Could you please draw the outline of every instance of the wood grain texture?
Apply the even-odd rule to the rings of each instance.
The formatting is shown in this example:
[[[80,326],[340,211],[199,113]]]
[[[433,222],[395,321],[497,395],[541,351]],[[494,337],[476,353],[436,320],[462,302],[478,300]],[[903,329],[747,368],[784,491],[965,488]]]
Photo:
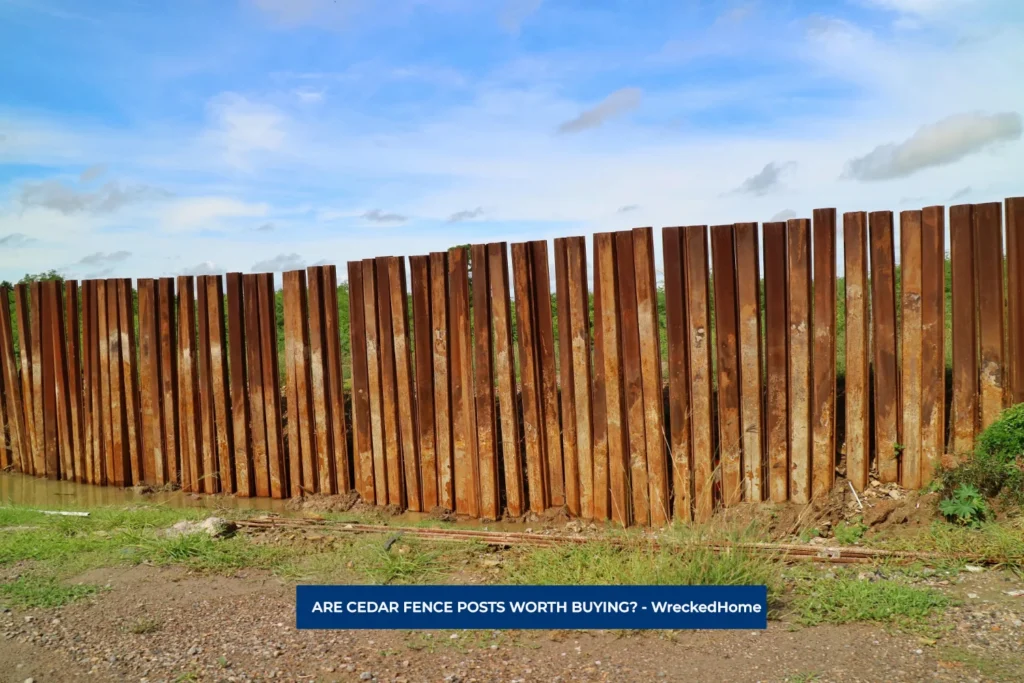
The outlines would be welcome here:
[[[348,273],[350,312],[350,347],[352,370],[352,445],[355,481],[355,488],[364,501],[372,503],[375,499],[374,468],[367,354],[367,338],[363,266],[358,260],[347,263]]]
[[[384,422],[383,393],[381,370],[380,327],[377,309],[377,265],[374,259],[367,259],[362,262],[362,279],[364,302],[364,317],[366,328],[366,349],[369,405],[374,481],[374,497],[377,505],[386,505],[388,500],[388,475],[384,439]]]
[[[1009,362],[1007,387],[1009,404],[1013,405],[1024,402],[1024,196],[1005,199],[1007,269],[1008,341],[1007,355]]]
[[[282,420],[282,397],[280,385],[279,350],[277,340],[277,317],[273,273],[258,274],[258,292],[260,315],[260,346],[262,361],[263,394],[267,439],[267,457],[269,465],[269,482],[272,498],[283,498],[287,496],[289,487]]]
[[[120,341],[122,364],[122,377],[124,397],[125,427],[125,439],[132,483],[140,482],[143,474],[143,465],[141,455],[141,427],[138,382],[138,370],[132,283],[130,279],[118,279],[117,291],[118,297],[118,312],[120,324]]]
[[[846,429],[845,447],[847,463],[847,476],[857,491],[862,491],[867,487],[871,448],[870,417],[870,323],[867,236],[867,216],[865,212],[848,212],[843,215],[846,330],[846,371],[844,389]]]
[[[157,288],[159,304],[160,388],[161,396],[164,444],[165,481],[181,485],[181,455],[179,443],[178,364],[174,279],[168,277],[157,280]]]
[[[420,480],[423,510],[430,511],[439,505],[437,465],[435,443],[435,421],[433,359],[433,335],[431,309],[430,258],[426,255],[409,257],[412,300],[416,385],[416,418],[420,463]]]
[[[336,492],[336,473],[333,456],[333,439],[330,427],[331,416],[329,411],[326,363],[325,305],[320,266],[312,266],[307,269],[308,293],[308,316],[306,320],[308,327],[309,349],[309,382],[311,413],[311,425],[314,431],[313,449],[316,460],[317,482],[317,492],[328,494]]]
[[[694,520],[701,523],[709,521],[714,509],[714,456],[715,452],[713,410],[712,373],[713,369],[711,352],[709,279],[708,264],[708,235],[706,226],[689,226],[683,229],[688,325],[691,413],[691,450],[693,462]]]
[[[502,465],[506,506],[509,515],[518,517],[523,514],[526,506],[520,445],[519,417],[515,375],[509,276],[508,251],[506,242],[487,244],[487,251],[494,340],[494,371],[497,383],[498,405],[500,416]]]
[[[480,514],[483,519],[497,519],[500,514],[500,501],[499,474],[496,450],[497,445],[496,426],[494,411],[494,370],[492,356],[492,309],[489,282],[490,277],[486,244],[479,244],[471,246],[473,316],[473,340],[475,373],[474,378],[479,478]]]
[[[808,219],[790,219],[787,225],[788,317],[788,383],[790,486],[790,500],[798,504],[805,504],[810,501],[812,435],[811,431],[812,369],[811,305],[811,227]]]
[[[945,368],[945,210],[943,206],[930,206],[922,211],[922,345],[921,464],[921,486],[929,484],[940,466],[945,449],[945,409],[946,405]]]
[[[179,393],[180,437],[182,464],[182,489],[189,492],[201,492],[204,471],[201,453],[202,445],[202,427],[198,380],[198,360],[196,352],[196,326],[195,279],[190,276],[179,276],[177,281],[178,303]]]
[[[468,248],[454,248],[449,253],[449,291],[451,375],[451,408],[453,431],[453,451],[455,502],[455,511],[473,517],[479,517],[479,464],[477,456],[476,437],[477,433],[474,396],[469,289],[469,277]]]
[[[66,370],[68,380],[67,387],[69,394],[72,442],[73,481],[82,482],[85,473],[83,395],[82,389],[80,292],[78,281],[66,280],[64,284],[64,320],[67,343]],[[0,296],[0,301],[8,301]]]
[[[36,466],[37,450],[40,446],[36,426],[33,374],[37,369],[32,360],[32,341],[31,313],[29,307],[29,290],[27,285],[19,284],[14,287],[15,311],[15,321],[19,334],[18,357],[20,364],[20,373],[22,405],[18,407],[23,416],[26,437],[25,442],[26,454],[23,461],[24,472],[28,474],[36,474]]]
[[[88,341],[86,347],[90,365],[89,388],[91,436],[92,466],[89,473],[89,483],[99,485],[105,482],[105,468],[106,456],[103,423],[104,405],[102,401],[102,383],[103,373],[100,355],[100,335],[101,329],[99,303],[99,281],[93,280],[88,282],[88,296],[87,316],[90,321]]]
[[[389,257],[376,259],[377,295],[377,309],[379,329],[379,342],[381,373],[381,401],[384,432],[384,447],[386,466],[388,504],[400,506],[405,504],[404,476],[401,458],[401,437],[399,426],[394,334],[392,313],[391,286],[389,271]]]
[[[1004,321],[1005,312],[1003,267],[1001,202],[976,204],[973,211],[976,265],[975,274],[978,300],[980,371],[980,427],[983,431],[998,418],[1005,406],[1004,387],[1005,358]]]
[[[869,214],[874,355],[874,384],[875,442],[876,462],[880,480],[884,483],[898,482],[898,461],[896,447],[900,444],[899,421],[899,382],[897,356],[894,260],[892,212],[880,211]]]
[[[21,384],[17,366],[13,338],[13,323],[8,303],[11,294],[7,287],[0,286],[0,300],[4,305],[0,306],[0,372],[3,376],[6,419],[8,430],[8,445],[11,451],[12,462],[20,471],[24,472],[31,455],[28,445],[28,441]]]
[[[419,475],[420,466],[413,400],[414,393],[409,335],[407,282],[404,258],[390,258],[388,262],[388,274],[390,286],[392,323],[395,359],[399,434],[404,478],[403,484],[407,509],[414,511],[422,510]]]
[[[242,288],[243,322],[245,330],[244,345],[247,381],[248,418],[250,430],[249,440],[251,459],[251,470],[249,478],[252,494],[261,497],[271,497],[270,485],[267,436],[266,411],[263,381],[263,362],[260,338],[261,322],[260,324],[261,309],[259,303],[259,276],[254,274],[242,275]],[[229,279],[229,293],[232,287]]]
[[[606,419],[607,459],[607,480],[610,493],[610,515],[613,522],[626,527],[631,521],[630,473],[629,452],[623,384],[623,362],[620,323],[621,317],[617,272],[616,239],[614,233],[599,233],[594,235],[596,268],[595,277],[600,279],[601,307],[599,319],[595,310],[595,325],[601,326],[604,410]]]
[[[623,405],[627,445],[628,479],[631,496],[631,522],[645,526],[650,525],[650,498],[644,412],[644,400],[637,307],[637,295],[632,233],[628,231],[615,232],[616,277],[618,292],[617,300],[619,313],[618,321],[622,366]]]
[[[594,285],[594,338],[593,361],[593,505],[595,520],[608,520],[610,516],[610,492],[608,472],[608,428],[604,356],[605,348],[603,326],[604,315],[603,295],[601,288],[601,276],[602,268],[599,253],[612,248],[607,245],[612,242],[611,238],[593,235]]]
[[[900,482],[906,489],[920,489],[922,464],[921,420],[923,347],[922,338],[922,211],[902,211],[900,217],[902,294],[901,299],[901,357],[902,449],[899,454],[900,464]]]
[[[581,510],[579,464],[577,446],[576,413],[575,404],[572,353],[571,312],[567,255],[567,238],[557,238],[554,242],[557,317],[558,321],[559,385],[559,403],[562,425],[561,431],[563,460],[565,467],[565,484],[566,506],[572,516],[580,516]]]
[[[818,499],[826,497],[832,490],[835,478],[836,452],[836,310],[836,209],[814,209],[812,226],[813,234],[813,343],[812,362],[813,376],[812,399],[812,497]]]
[[[950,248],[952,304],[952,337],[953,359],[950,451],[956,456],[966,455],[973,450],[978,418],[978,356],[974,242],[974,207],[970,205],[958,205],[950,208]]]
[[[55,454],[51,455],[50,445],[55,442],[48,437],[51,426],[45,416],[54,414],[46,409],[50,396],[46,389],[52,383],[52,378],[47,376],[48,364],[44,347],[48,345],[48,337],[45,333],[44,318],[46,308],[42,303],[42,282],[33,282],[28,284],[29,298],[29,324],[31,329],[30,346],[30,361],[32,365],[31,379],[32,383],[32,402],[33,422],[35,433],[34,464],[35,475],[49,477],[48,462]]]
[[[33,314],[39,316],[41,337],[40,352],[42,401],[44,430],[43,435],[45,476],[49,479],[59,479],[61,474],[61,433],[65,424],[64,410],[59,410],[60,404],[64,402],[57,399],[62,388],[58,383],[58,370],[63,364],[59,356],[60,334],[58,323],[61,317],[60,308],[56,299],[57,281],[51,281],[33,283],[32,288]]]
[[[245,317],[246,302],[244,294],[243,277],[241,273],[227,273],[226,278],[227,312],[227,338],[230,376],[230,395],[232,447],[236,493],[244,498],[255,494],[255,477],[252,446],[252,430],[251,426],[247,358],[247,331]]]
[[[523,417],[523,440],[526,459],[527,483],[530,509],[534,512],[541,512],[548,507],[548,488],[545,481],[546,472],[543,462],[543,439],[542,406],[538,373],[539,360],[537,352],[534,307],[534,292],[528,247],[527,243],[515,243],[511,245],[514,282],[519,350],[521,393]]]
[[[108,470],[108,478],[115,486],[129,486],[131,481],[131,463],[129,459],[129,440],[127,434],[127,420],[123,356],[125,350],[122,346],[122,321],[119,302],[119,281],[111,278],[107,283],[106,291],[108,326],[108,351],[110,394],[110,418],[112,433],[111,466]]]
[[[736,290],[735,254],[733,225],[717,225],[710,228],[712,252],[712,273],[714,292],[715,325],[717,353],[717,377],[719,456],[722,480],[722,501],[725,506],[737,505],[742,499],[742,446],[740,412],[740,366],[738,340],[738,306]]]
[[[83,460],[80,482],[92,484],[94,475],[94,438],[93,431],[94,409],[93,400],[94,382],[93,375],[94,363],[92,359],[92,342],[95,326],[94,300],[92,282],[87,280],[81,282],[80,288],[81,302],[81,320],[82,338],[81,343],[82,385]]]
[[[451,403],[451,358],[449,342],[448,252],[433,252],[429,254],[430,262],[431,294],[431,317],[433,340],[433,358],[436,453],[438,473],[439,506],[450,511],[454,509],[453,465]]]
[[[58,453],[56,478],[70,481],[74,481],[74,437],[71,421],[71,399],[67,360],[68,355],[65,322],[65,309],[63,295],[63,284],[55,280],[44,283],[44,293],[46,304],[50,309],[49,318],[52,341],[50,350],[53,367],[53,384]],[[77,328],[74,333],[77,337]]]
[[[346,492],[353,488],[352,471],[349,455],[344,392],[344,375],[341,345],[341,338],[337,275],[337,268],[333,265],[321,266],[319,271],[324,301],[324,325],[326,360],[325,365],[329,428],[331,439],[331,451],[329,455],[333,466],[335,490],[340,493]]]
[[[684,249],[683,244],[683,229],[676,226],[662,229],[667,340],[668,344],[669,423],[673,482],[673,516],[677,521],[688,522],[692,520],[692,481],[690,451],[690,378],[688,358],[688,322]]]
[[[736,258],[738,321],[738,338],[740,358],[740,412],[743,458],[743,497],[748,502],[762,502],[766,490],[764,436],[762,346],[760,292],[761,279],[757,223],[737,223],[734,227]]]
[[[528,242],[534,292],[534,308],[537,351],[539,360],[538,371],[541,405],[541,416],[543,427],[543,459],[549,506],[561,506],[565,504],[564,466],[562,456],[558,411],[557,378],[553,324],[551,284],[547,242],[542,240]]]
[[[214,381],[215,371],[212,364],[211,351],[212,344],[211,323],[211,276],[198,276],[196,282],[198,335],[197,339],[200,409],[202,432],[201,444],[202,448],[203,476],[201,480],[202,491],[206,493],[218,493],[223,485],[219,463],[218,433],[216,399],[214,391]],[[216,297],[216,290],[212,289],[212,295]]]
[[[560,323],[560,335],[563,330],[569,332],[572,368],[572,379],[573,405],[575,412],[573,421],[576,431],[575,445],[578,464],[580,503],[580,513],[586,520],[594,517],[594,487],[591,347],[586,241],[584,237],[566,238],[567,283],[569,312],[568,329],[563,327],[564,322]]]
[[[163,442],[159,378],[160,374],[158,304],[156,292],[156,281],[152,279],[139,279],[137,283],[138,299],[139,350],[139,375],[140,391],[143,482],[149,485],[164,485]]]

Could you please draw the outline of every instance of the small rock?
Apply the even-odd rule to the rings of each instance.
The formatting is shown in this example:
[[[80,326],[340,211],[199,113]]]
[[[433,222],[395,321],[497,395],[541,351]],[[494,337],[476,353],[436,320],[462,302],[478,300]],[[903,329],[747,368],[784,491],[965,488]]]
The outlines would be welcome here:
[[[372,680],[374,677],[372,673],[367,671],[368,672],[362,672],[360,675],[360,680],[367,681]]]
[[[1009,596],[1014,597],[1020,597],[1024,596],[1024,590],[1014,590],[1010,591],[1005,591],[1004,593]]]
[[[978,594],[974,593],[967,593],[967,597],[970,599],[976,599],[979,597]]]
[[[30,678],[32,677],[25,679],[24,683],[35,683],[34,678]]]
[[[978,566],[970,565],[965,565],[964,569],[968,572],[975,573],[980,573],[984,571],[984,568]]]

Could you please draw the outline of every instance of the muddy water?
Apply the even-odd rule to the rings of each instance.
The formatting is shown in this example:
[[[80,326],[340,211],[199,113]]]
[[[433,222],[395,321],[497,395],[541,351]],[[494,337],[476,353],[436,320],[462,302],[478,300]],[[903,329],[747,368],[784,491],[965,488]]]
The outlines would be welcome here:
[[[65,481],[56,481],[15,473],[0,473],[0,503],[22,505],[50,510],[77,509],[106,505],[147,504],[164,505],[177,508],[231,509],[286,513],[286,501],[266,498],[246,498],[223,495],[194,495],[178,491],[141,494],[129,489],[88,485]]]

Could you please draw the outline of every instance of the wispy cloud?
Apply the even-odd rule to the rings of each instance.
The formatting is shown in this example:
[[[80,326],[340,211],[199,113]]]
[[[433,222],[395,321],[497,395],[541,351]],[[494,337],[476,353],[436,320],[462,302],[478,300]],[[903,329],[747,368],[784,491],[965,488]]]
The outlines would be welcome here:
[[[635,211],[639,209],[639,205],[635,204],[625,205],[620,207],[617,211],[617,213],[627,213]]]
[[[203,261],[193,266],[184,268],[179,271],[179,275],[188,275],[192,276],[207,275],[216,275],[226,273],[226,269],[211,261]]]
[[[38,241],[21,233],[11,233],[0,237],[0,246],[9,249],[13,249],[28,246]]]
[[[81,191],[57,180],[46,180],[23,185],[18,196],[18,201],[23,209],[42,208],[60,212],[64,214],[89,213],[105,214],[115,212],[128,205],[169,198],[171,193],[162,189],[146,185],[122,186],[116,182],[107,183],[95,191]]]
[[[296,253],[292,253],[286,254],[282,253],[272,258],[260,261],[254,264],[251,269],[252,273],[282,272],[305,269],[306,265],[306,261]]]
[[[105,164],[95,164],[84,169],[79,176],[79,181],[82,183],[88,183],[99,178],[106,173],[107,167]]]
[[[543,0],[506,0],[501,15],[501,22],[504,27],[509,33],[516,34],[520,32],[523,23],[533,14],[537,11],[543,2]]]
[[[971,186],[967,186],[960,189],[953,193],[950,197],[950,201],[955,201],[966,197],[971,194],[972,190]]]
[[[132,252],[124,250],[120,250],[112,253],[98,252],[93,253],[81,258],[76,264],[95,267],[98,266],[109,266],[126,260],[131,257]]]
[[[769,163],[758,173],[748,178],[737,188],[733,190],[733,194],[745,194],[757,196],[764,195],[780,187],[783,174],[788,170],[795,167],[795,162],[773,162]]]
[[[406,222],[407,217],[403,215],[395,213],[388,213],[378,209],[373,209],[362,214],[362,218],[371,222],[385,224],[397,224]]]
[[[970,113],[954,115],[920,128],[909,138],[902,142],[880,145],[866,155],[848,160],[843,177],[864,181],[884,180],[909,176],[926,168],[950,164],[1001,142],[1015,141],[1020,138],[1022,131],[1021,115],[1013,111],[994,114]]]
[[[482,207],[478,207],[471,210],[464,210],[454,213],[449,217],[448,222],[453,223],[461,222],[471,220],[480,216],[483,215],[484,211]]]
[[[770,220],[774,222],[786,221],[790,219],[796,218],[796,212],[791,209],[784,209],[773,215]]]
[[[271,232],[275,230],[275,227],[273,223],[265,223],[263,224],[253,228],[252,227],[253,231],[260,232]]]
[[[600,126],[609,120],[621,115],[639,106],[642,96],[642,92],[639,88],[631,87],[621,89],[612,93],[593,108],[586,110],[576,117],[559,125],[557,129],[557,133],[564,134],[576,133]]]

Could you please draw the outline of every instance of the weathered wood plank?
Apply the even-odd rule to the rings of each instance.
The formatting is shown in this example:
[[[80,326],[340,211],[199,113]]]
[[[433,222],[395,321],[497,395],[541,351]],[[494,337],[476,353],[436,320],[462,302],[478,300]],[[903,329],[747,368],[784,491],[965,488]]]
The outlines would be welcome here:
[[[1004,330],[1004,318],[1005,312],[1003,267],[1001,202],[976,204],[973,211],[976,261],[975,272],[978,302],[980,371],[980,406],[981,422],[980,427],[983,431],[998,418],[1004,407],[1004,375],[1005,371]]]
[[[394,339],[388,257],[376,258],[380,358],[381,365],[382,409],[384,428],[384,442],[386,461],[388,504],[403,507],[405,503],[404,475],[401,459],[402,455],[400,441]]]
[[[523,514],[525,507],[525,498],[520,445],[520,439],[512,335],[512,322],[507,245],[503,242],[489,244],[487,249],[491,305],[493,317],[494,353],[494,370],[497,380],[497,389],[501,429],[502,462],[507,510],[509,515],[518,517]]]
[[[541,512],[547,508],[549,491],[545,481],[545,469],[543,463],[543,442],[542,405],[540,392],[534,309],[534,291],[527,243],[513,243],[511,247],[519,348],[520,376],[520,387],[523,409],[523,440],[526,458],[527,478],[527,489],[531,512]]]
[[[10,292],[6,287],[0,286],[0,338],[0,372],[3,376],[6,404],[6,421],[8,428],[8,444],[12,454],[11,459],[18,469],[24,472],[30,456],[25,418],[21,384],[15,357],[13,338],[13,327],[9,304]]]
[[[107,344],[109,348],[108,353],[110,392],[110,417],[112,428],[112,460],[108,461],[111,466],[108,470],[108,481],[116,486],[128,486],[131,481],[131,465],[129,453],[129,446],[124,375],[122,336],[119,297],[119,281],[115,279],[108,279],[106,289],[108,328]]]
[[[319,265],[307,268],[308,288],[308,313],[309,365],[309,383],[311,407],[311,425],[314,431],[313,442],[317,476],[317,492],[331,494],[336,492],[336,473],[333,457],[333,437],[330,427],[331,418],[328,401],[328,391],[326,379],[326,350],[325,317],[326,309]]]
[[[336,492],[346,492],[353,488],[350,462],[349,458],[344,395],[344,374],[340,334],[337,271],[334,264],[320,267],[320,273],[324,303],[324,324],[326,356],[326,364],[325,368],[328,408],[330,412],[329,422],[332,450],[330,454],[335,475]]]
[[[454,510],[452,434],[450,352],[449,347],[448,252],[431,252],[430,256],[431,304],[435,422],[435,434],[439,505],[448,510]]]
[[[48,469],[48,463],[51,457],[50,449],[55,440],[49,438],[50,423],[53,412],[46,409],[49,399],[47,389],[53,380],[48,374],[48,365],[45,350],[48,345],[48,337],[44,327],[46,308],[42,303],[42,282],[33,282],[28,284],[30,307],[29,324],[32,330],[30,336],[32,372],[32,406],[36,445],[34,456],[34,467],[36,476],[52,476]]]
[[[622,370],[623,364],[620,321],[621,312],[617,272],[616,239],[614,233],[599,233],[594,236],[596,269],[595,277],[600,279],[601,305],[601,315],[594,323],[601,326],[604,410],[606,419],[607,461],[605,476],[610,490],[610,512],[612,521],[626,527],[631,521],[630,502],[630,468]]]
[[[179,428],[182,468],[182,489],[189,492],[198,492],[203,490],[202,432],[201,410],[198,379],[198,357],[196,345],[196,326],[195,279],[190,276],[179,276],[177,281],[178,301],[179,395]]]
[[[242,276],[242,298],[244,329],[244,347],[247,376],[247,384],[248,418],[250,430],[250,468],[249,480],[252,494],[261,497],[270,497],[270,485],[267,436],[263,379],[263,363],[260,339],[261,313],[259,302],[259,275],[247,274]],[[229,293],[232,286],[229,279]],[[232,335],[231,340],[239,339]]]
[[[105,376],[100,356],[100,339],[101,332],[99,282],[93,279],[89,284],[90,297],[88,315],[91,320],[89,340],[87,346],[91,369],[90,389],[92,436],[92,465],[89,484],[102,485],[106,480],[105,468],[106,462],[104,416],[106,405],[102,401],[103,394],[102,390],[103,380]]]
[[[572,315],[569,291],[567,252],[567,238],[557,238],[554,242],[554,248],[558,326],[559,368],[559,394],[561,419],[562,449],[565,468],[565,489],[567,509],[572,516],[580,516],[581,510],[579,461],[577,447],[576,413],[573,376],[571,319]]]
[[[486,244],[476,244],[471,247],[474,349],[477,443],[479,470],[480,515],[485,519],[497,519],[500,514],[500,501],[499,474],[496,450],[496,427],[494,411],[494,370],[492,358],[492,311],[490,291],[490,276]]]
[[[407,282],[404,258],[389,258],[387,262],[390,288],[393,341],[395,360],[396,399],[398,410],[398,421],[402,470],[404,477],[405,507],[414,512],[422,510],[419,474],[419,458],[413,398],[413,374],[409,344],[409,337]]]
[[[593,431],[591,381],[591,348],[586,241],[584,237],[566,237],[567,286],[568,292],[569,320],[560,317],[560,335],[563,329],[570,335],[570,343],[572,370],[572,385],[568,390],[573,394],[574,424],[576,431],[575,446],[578,462],[580,506],[580,513],[586,520],[594,517]],[[568,327],[563,326],[567,321]]]
[[[365,312],[365,289],[363,264],[357,260],[347,263],[348,272],[350,311],[350,347],[352,367],[352,431],[355,487],[362,499],[371,503],[375,501],[374,467],[370,407],[369,382],[367,360],[367,332]]]
[[[898,478],[898,462],[896,448],[900,442],[899,425],[899,382],[897,362],[897,352],[892,211],[877,211],[869,214],[874,353],[874,383],[875,443],[876,461],[880,480],[884,483],[896,482]]]
[[[541,416],[543,427],[543,461],[545,469],[545,481],[548,488],[548,506],[561,506],[565,504],[564,483],[564,471],[558,413],[557,374],[551,303],[552,299],[547,242],[542,240],[528,242],[529,255],[532,271],[532,282],[534,289],[534,300],[535,331],[539,363],[538,370],[541,404]]]
[[[59,350],[61,310],[56,294],[59,290],[56,281],[52,281],[33,283],[32,296],[34,313],[41,316],[41,333],[42,401],[44,421],[44,455],[46,477],[50,479],[59,479],[61,475],[62,443],[66,425],[63,410],[58,407],[64,402],[58,399],[63,388],[59,383],[58,371],[63,365]]]
[[[1024,196],[1005,199],[1008,296],[1008,341],[1007,356],[1009,360],[1008,388],[1008,399],[1011,406],[1024,401]]]
[[[618,287],[619,335],[622,363],[623,404],[627,445],[628,483],[631,494],[631,522],[641,525],[650,525],[650,498],[646,441],[643,384],[638,323],[636,282],[632,233],[628,231],[615,232],[616,279]]]
[[[950,242],[952,309],[952,344],[953,356],[950,452],[958,457],[973,451],[978,417],[978,359],[976,291],[974,271],[975,267],[973,217],[974,205],[958,205],[950,208]]]
[[[672,459],[673,493],[673,518],[686,523],[692,520],[692,482],[690,452],[690,378],[688,358],[688,317],[684,266],[683,231],[680,227],[665,227],[662,232],[663,242],[664,278],[668,356],[669,411],[668,418]]]
[[[25,432],[26,456],[23,461],[24,473],[35,475],[37,451],[40,447],[36,425],[33,373],[37,370],[32,361],[32,334],[30,304],[29,300],[30,294],[27,284],[19,284],[14,287],[15,309],[15,319],[19,335],[18,353],[21,371],[20,375],[22,404],[19,408],[22,414],[26,430]]]
[[[82,384],[80,321],[80,305],[79,282],[67,279],[64,283],[64,310],[67,345],[67,370],[73,452],[71,458],[74,469],[74,481],[82,482],[85,473],[83,395]],[[7,299],[0,299],[5,303]]]
[[[200,407],[200,417],[202,428],[202,449],[203,477],[200,483],[204,493],[218,493],[223,485],[220,475],[218,441],[215,400],[213,385],[214,375],[211,358],[210,301],[211,293],[209,283],[211,276],[197,276],[197,319],[198,335],[197,340]]]
[[[811,467],[811,407],[812,393],[811,282],[811,242],[810,221],[806,219],[789,219],[787,227],[788,312],[789,316],[788,341],[788,385],[790,476],[790,499],[797,504],[805,504],[810,501]]]
[[[164,443],[163,451],[165,468],[164,475],[166,482],[181,483],[181,457],[179,448],[178,375],[178,356],[176,344],[176,323],[174,310],[175,296],[173,279],[168,277],[158,280],[157,285],[159,304],[160,357],[161,361],[160,378]]]
[[[738,316],[738,338],[740,358],[740,408],[743,462],[743,496],[747,502],[761,502],[766,490],[764,473],[763,407],[761,310],[760,303],[760,266],[757,223],[737,223],[734,227],[736,258]]]
[[[259,337],[261,350],[264,408],[267,436],[267,459],[269,463],[269,481],[272,498],[285,498],[290,488],[285,453],[284,434],[282,426],[282,411],[277,336],[277,319],[273,273],[258,274],[258,291],[260,315],[260,332]]]
[[[476,438],[477,433],[475,414],[469,304],[468,249],[456,248],[449,252],[450,339],[454,467],[455,511],[475,517],[479,517],[479,465],[477,457]]]
[[[374,494],[375,502],[379,505],[386,505],[389,500],[388,494],[389,484],[387,461],[385,453],[383,391],[381,369],[380,327],[378,311],[377,272],[377,262],[373,259],[362,260],[362,280],[364,300],[364,315],[366,330],[366,352],[368,372],[368,387],[374,479],[375,489]]]
[[[922,356],[924,351],[922,341],[922,215],[921,211],[903,211],[900,216],[902,294],[901,301],[901,329],[902,449],[900,453],[900,484],[909,489],[920,489],[922,464],[921,449]]]
[[[923,209],[922,226],[922,349],[921,462],[921,485],[925,486],[932,480],[940,465],[945,449],[945,295],[945,211],[943,206],[931,206]]]
[[[812,316],[813,334],[812,369],[813,374],[812,397],[812,448],[811,493],[813,498],[825,498],[832,489],[835,478],[836,452],[836,347],[836,210],[831,208],[813,210],[813,312]]]
[[[595,234],[593,238],[594,285],[594,339],[593,362],[593,429],[594,439],[593,462],[593,495],[594,519],[607,521],[610,517],[610,491],[608,471],[609,466],[608,459],[609,449],[604,355],[605,351],[603,321],[605,316],[601,283],[602,266],[599,256],[599,244],[602,251],[611,249],[612,239],[607,235],[600,237]]]
[[[81,410],[83,445],[83,458],[80,482],[92,484],[94,475],[93,406],[93,382],[92,339],[95,327],[95,316],[93,312],[92,281],[82,281],[81,286],[81,317],[82,329],[81,350],[82,372],[82,395]]]
[[[118,312],[120,323],[120,340],[124,394],[125,424],[125,439],[127,448],[132,484],[142,480],[143,470],[141,447],[140,407],[139,403],[137,351],[136,346],[132,283],[130,279],[120,279],[117,286],[118,302]]]
[[[689,358],[691,401],[691,451],[693,460],[694,518],[697,522],[706,522],[712,516],[714,500],[714,437],[712,375],[713,369],[710,342],[710,306],[708,260],[708,235],[706,226],[687,226],[683,231],[686,284],[687,310],[689,321]]]
[[[740,366],[738,342],[738,308],[736,285],[734,232],[732,224],[711,226],[712,268],[715,317],[715,335],[717,350],[717,386],[718,408],[719,460],[722,476],[722,501],[725,506],[737,505],[742,499],[742,442],[740,413]]]
[[[846,371],[844,384],[846,429],[845,446],[847,465],[847,477],[859,492],[867,488],[870,459],[870,325],[867,241],[867,216],[865,212],[848,212],[843,215],[845,296],[846,312]]]
[[[246,304],[242,273],[226,274],[227,312],[227,339],[229,359],[231,423],[235,481],[235,489],[239,496],[248,497],[255,494],[255,479],[250,418],[249,389],[247,379],[247,340],[245,314]]]
[[[435,421],[433,359],[433,337],[431,311],[430,256],[409,256],[412,300],[416,386],[416,420],[420,459],[420,480],[423,510],[430,511],[439,505],[437,468],[435,445]]]
[[[159,377],[160,369],[158,315],[158,302],[156,294],[156,281],[152,279],[139,279],[137,283],[138,300],[139,350],[139,369],[143,482],[150,485],[162,485],[164,481],[162,421],[161,417]]]
[[[287,408],[289,443],[289,475],[291,496],[295,497],[318,492],[318,461],[314,452],[315,439],[313,422],[310,414],[312,410],[309,369],[309,334],[307,324],[309,314],[308,309],[305,271],[291,271],[283,275],[285,318],[286,355],[290,370],[286,378],[289,403]]]
[[[47,306],[51,308],[50,316],[50,327],[52,335],[51,354],[53,365],[57,436],[58,454],[57,462],[59,469],[58,478],[71,481],[75,479],[74,444],[75,440],[71,418],[71,403],[70,378],[68,370],[68,347],[65,323],[65,309],[62,284],[54,280],[44,284],[44,294]],[[72,334],[77,338],[77,327]]]

